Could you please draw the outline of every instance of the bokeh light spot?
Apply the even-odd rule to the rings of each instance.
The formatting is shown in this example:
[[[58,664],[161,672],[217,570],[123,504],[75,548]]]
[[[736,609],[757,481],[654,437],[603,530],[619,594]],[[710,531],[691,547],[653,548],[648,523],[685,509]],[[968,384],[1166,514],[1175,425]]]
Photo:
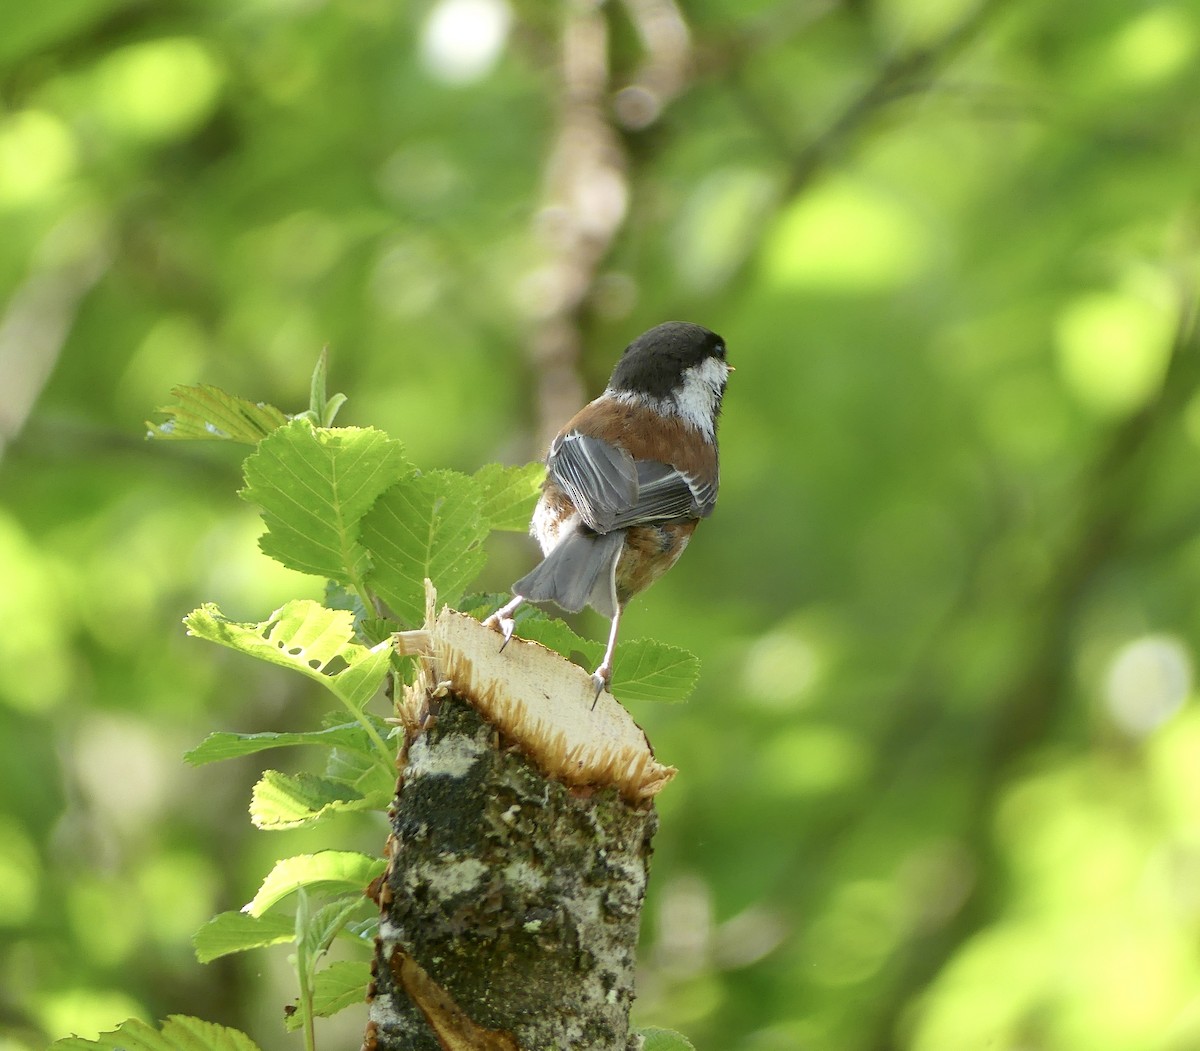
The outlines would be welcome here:
[[[5,658],[0,663],[0,702],[24,712],[45,711],[64,699],[71,676],[70,660],[63,642],[64,633],[73,625],[60,586],[66,575],[55,562],[26,535],[17,521],[0,512],[0,566],[4,567],[4,600],[0,602],[0,639]]]
[[[1197,41],[1197,28],[1193,18],[1189,18],[1182,8],[1163,3],[1149,7],[1129,21],[1114,37],[1110,51],[1111,68],[1124,82],[1135,85],[1153,85],[1169,79],[1189,67],[1194,59]]]
[[[222,71],[209,51],[197,40],[181,37],[155,40],[127,46],[107,56],[99,68],[97,80],[98,104],[111,127],[133,138],[149,140],[170,140],[184,136],[208,118],[216,104],[223,79]]]
[[[1061,313],[1055,328],[1059,368],[1067,387],[1084,406],[1103,416],[1120,416],[1139,409],[1158,391],[1166,368],[1174,326],[1168,299],[1149,289],[1122,289],[1106,292],[1089,293],[1070,302]]]
[[[930,250],[926,229],[901,203],[864,183],[847,179],[836,179],[800,197],[784,210],[767,242],[763,258],[764,279],[775,285],[826,292],[867,293],[890,290],[908,283],[926,266]]]
[[[855,984],[873,975],[893,950],[901,932],[901,910],[894,888],[882,881],[855,881],[839,889],[830,909],[815,922],[807,937],[809,954],[816,966],[814,977],[821,986],[836,987]]]
[[[762,170],[746,167],[719,169],[701,179],[681,209],[673,233],[680,276],[688,285],[697,290],[715,289],[725,281],[749,249],[747,241],[748,232],[759,228],[762,216],[773,200],[775,189],[772,179]]]
[[[19,927],[29,920],[36,905],[40,878],[40,864],[34,844],[20,827],[12,820],[0,819],[0,927]]]
[[[65,902],[66,911],[81,948],[94,963],[108,967],[120,965],[133,953],[141,938],[143,925],[141,908],[128,885],[119,881],[86,874],[68,889]]]
[[[79,987],[75,987],[48,993],[39,998],[36,1009],[40,1023],[52,1039],[75,1036],[94,1041],[101,1033],[113,1031],[132,1016],[147,1022],[147,1013],[142,1005],[119,991]]]
[[[18,112],[0,124],[0,207],[27,205],[44,199],[53,193],[74,171],[76,164],[75,142],[68,127],[56,115],[40,110],[29,109]]]
[[[866,767],[866,758],[858,741],[843,731],[830,727],[804,726],[787,730],[775,735],[764,745],[759,766],[759,774],[768,790],[781,795],[794,796],[820,795],[846,788],[861,777]]]
[[[422,30],[420,53],[425,68],[437,79],[450,84],[463,85],[480,80],[490,72],[500,57],[509,31],[511,12],[505,0],[440,0],[430,11]]]
[[[1180,640],[1170,636],[1149,635],[1127,642],[1113,656],[1105,677],[1104,692],[1108,709],[1116,724],[1133,736],[1143,736],[1161,725],[1181,708],[1192,689],[1192,662],[1188,650]]]
[[[743,673],[743,685],[748,698],[768,709],[790,709],[801,703],[810,693],[822,670],[822,658],[813,642],[793,628],[784,627],[770,632],[756,641],[746,655]]]

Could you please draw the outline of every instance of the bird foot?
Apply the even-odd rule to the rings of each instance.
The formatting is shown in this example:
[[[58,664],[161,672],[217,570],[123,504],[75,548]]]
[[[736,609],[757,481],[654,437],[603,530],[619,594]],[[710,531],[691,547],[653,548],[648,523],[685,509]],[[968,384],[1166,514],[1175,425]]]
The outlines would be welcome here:
[[[489,628],[502,634],[504,640],[500,648],[501,653],[511,640],[515,629],[515,621],[513,617],[504,615],[504,611],[500,610],[488,617],[482,622],[483,626]]]
[[[593,701],[592,709],[594,709],[602,692],[609,688],[611,679],[611,668],[603,664],[591,675],[591,680],[595,686],[595,693]]]

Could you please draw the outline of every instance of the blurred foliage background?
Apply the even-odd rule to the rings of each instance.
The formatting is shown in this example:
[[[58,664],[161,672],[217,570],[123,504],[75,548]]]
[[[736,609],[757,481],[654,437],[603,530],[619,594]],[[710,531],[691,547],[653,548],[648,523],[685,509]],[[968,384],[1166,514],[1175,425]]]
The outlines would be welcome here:
[[[331,386],[351,396],[339,422],[384,427],[425,467],[537,459],[545,435],[601,386],[620,348],[646,326],[679,317],[725,335],[736,370],[726,402],[722,502],[677,570],[633,605],[624,627],[702,654],[703,682],[689,705],[634,712],[679,777],[662,796],[637,1019],[684,1030],[702,1050],[1175,1051],[1200,1047],[1200,722],[1192,673],[1200,626],[1200,371],[1193,329],[1200,178],[1200,9],[1185,0],[570,0],[189,0],[59,0],[0,7],[0,1049],[19,1051],[138,1016],[190,1013],[246,1029],[270,1051],[287,1046],[281,1007],[293,997],[281,951],[200,967],[188,937],[211,913],[247,902],[273,857],[323,846],[381,848],[383,825],[347,819],[340,844],[253,832],[244,813],[255,767],[190,770],[179,756],[208,732],[313,726],[313,694],[281,673],[184,637],[179,618],[204,599],[247,621],[318,587],[258,554],[255,510],[237,499],[238,450],[147,444],[143,422],[175,384],[202,381],[299,411],[319,348],[331,346]],[[531,542],[496,546],[483,586],[500,590],[532,564]],[[327,1031],[327,1046],[355,1046],[362,1015]]]

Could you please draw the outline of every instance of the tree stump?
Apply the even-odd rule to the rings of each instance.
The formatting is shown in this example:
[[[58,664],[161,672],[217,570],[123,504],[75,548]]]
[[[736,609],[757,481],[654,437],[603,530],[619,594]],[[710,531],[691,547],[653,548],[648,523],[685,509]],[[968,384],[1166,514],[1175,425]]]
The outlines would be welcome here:
[[[560,1051],[635,1051],[641,1043],[629,1029],[636,947],[656,819],[652,799],[676,771],[657,763],[643,732],[610,693],[593,706],[594,689],[586,672],[543,646],[514,637],[501,653],[502,637],[466,615],[445,608],[422,632],[405,633],[397,644],[421,654],[422,670],[396,706],[406,734],[387,850],[388,868],[376,889],[381,910],[365,1046],[369,1051]]]

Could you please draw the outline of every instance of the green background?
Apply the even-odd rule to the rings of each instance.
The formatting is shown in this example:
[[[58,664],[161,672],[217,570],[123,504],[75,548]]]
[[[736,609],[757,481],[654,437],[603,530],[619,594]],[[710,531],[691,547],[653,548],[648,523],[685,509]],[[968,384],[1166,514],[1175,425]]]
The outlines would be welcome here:
[[[331,347],[331,387],[351,397],[338,422],[386,428],[424,468],[537,459],[542,432],[533,349],[557,321],[583,340],[577,380],[593,395],[629,339],[663,319],[693,319],[724,335],[735,367],[722,424],[722,498],[676,570],[630,608],[624,630],[694,650],[705,668],[690,704],[634,711],[679,778],[664,792],[644,934],[638,1022],[680,1029],[709,1051],[908,1049],[912,1051],[1183,1051],[1200,1046],[1200,717],[1192,697],[1200,576],[1200,349],[1189,329],[1200,246],[1200,11],[1189,2],[1083,2],[632,0],[622,4],[367,0],[62,0],[0,7],[0,1049],[16,1051],[139,1016],[191,1013],[248,1030],[268,1051],[288,1046],[281,1010],[293,995],[282,948],[201,967],[188,938],[210,914],[246,903],[274,857],[321,847],[381,849],[383,821],[346,818],[338,840],[254,832],[244,814],[254,763],[192,770],[179,757],[209,731],[310,728],[322,701],[297,678],[183,636],[181,616],[207,599],[246,621],[320,587],[260,555],[256,511],[238,499],[238,449],[144,442],[144,421],[178,383],[205,382],[299,411],[319,348]],[[568,216],[612,223],[583,272],[580,307],[550,316],[567,253],[552,153],[563,122],[566,70],[600,54],[597,120],[612,164]],[[481,586],[499,591],[533,564],[531,541],[499,540]],[[356,1046],[364,1010],[322,1024],[326,1046]],[[662,113],[645,125],[628,106],[658,93]]]

